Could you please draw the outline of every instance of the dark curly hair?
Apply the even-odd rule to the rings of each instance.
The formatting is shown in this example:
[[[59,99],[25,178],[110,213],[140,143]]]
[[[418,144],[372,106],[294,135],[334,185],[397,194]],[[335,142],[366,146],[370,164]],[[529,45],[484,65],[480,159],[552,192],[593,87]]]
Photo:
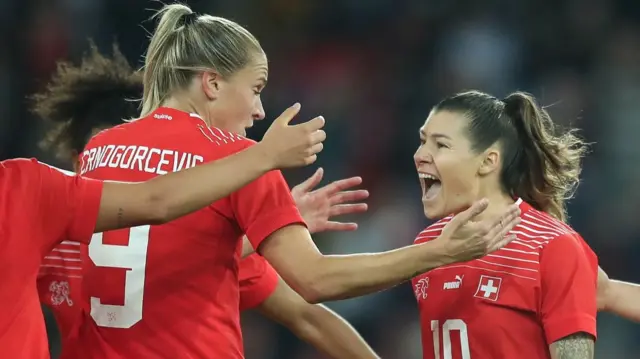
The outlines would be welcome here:
[[[70,160],[74,154],[80,153],[92,135],[94,130],[108,128],[122,123],[123,119],[136,118],[139,114],[138,104],[143,92],[142,77],[140,73],[134,70],[114,43],[112,58],[102,55],[92,41],[89,53],[83,57],[80,67],[66,62],[59,63],[56,72],[44,91],[33,96],[32,111],[41,118],[55,125],[40,144],[42,149],[55,151],[57,157],[64,160]]]

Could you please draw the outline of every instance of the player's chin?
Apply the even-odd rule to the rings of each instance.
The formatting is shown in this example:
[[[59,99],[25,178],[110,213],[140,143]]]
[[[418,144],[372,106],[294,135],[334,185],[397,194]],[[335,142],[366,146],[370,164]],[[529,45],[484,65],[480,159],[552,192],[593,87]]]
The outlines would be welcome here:
[[[443,204],[438,200],[434,200],[428,201],[423,198],[423,208],[425,216],[429,219],[439,219],[444,217],[447,215]]]

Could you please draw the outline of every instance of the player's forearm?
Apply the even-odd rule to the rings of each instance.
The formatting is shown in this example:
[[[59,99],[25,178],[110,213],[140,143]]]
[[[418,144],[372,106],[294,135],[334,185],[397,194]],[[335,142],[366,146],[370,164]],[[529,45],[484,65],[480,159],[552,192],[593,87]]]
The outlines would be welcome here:
[[[640,322],[640,299],[640,285],[631,283],[614,280],[610,280],[607,290],[604,309],[605,311],[613,313],[623,318],[637,322]]]
[[[589,334],[581,332],[566,337],[552,343],[549,348],[552,359],[593,359],[594,355],[594,338]]]
[[[275,268],[285,281],[309,303],[318,303],[323,301],[344,299],[363,295],[389,288],[408,280],[419,274],[452,262],[452,258],[445,249],[441,241],[436,240],[381,253],[369,254],[335,255],[322,255],[313,242],[306,227],[299,225],[290,225],[276,231],[260,244],[260,252]]]
[[[411,279],[417,275],[448,263],[447,257],[439,243],[433,242],[409,246],[386,252],[373,254],[335,255],[325,256],[319,259],[310,269],[313,276],[311,280],[311,292],[307,291],[307,295],[303,295],[308,301],[316,303],[332,300],[337,300],[351,298],[383,290],[394,286]]]
[[[300,319],[290,328],[297,336],[328,356],[332,358],[339,359],[357,358],[358,359],[378,359],[379,357],[350,324],[338,315],[326,307],[319,304],[310,306],[308,310],[302,314]]]
[[[105,182],[96,231],[100,232],[111,229],[146,224],[155,224],[164,223],[203,208],[211,203],[228,195],[273,169],[271,163],[258,144],[245,150],[223,159],[182,171],[160,176],[146,182],[132,184]]]

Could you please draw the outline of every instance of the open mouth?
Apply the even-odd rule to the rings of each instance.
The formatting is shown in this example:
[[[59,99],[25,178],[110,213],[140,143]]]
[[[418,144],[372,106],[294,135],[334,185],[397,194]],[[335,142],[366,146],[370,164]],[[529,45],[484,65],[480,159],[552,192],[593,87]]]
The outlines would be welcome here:
[[[441,188],[441,182],[438,178],[433,175],[424,173],[420,173],[419,176],[424,185],[423,188],[424,188],[423,199],[428,200],[435,198],[438,194]]]

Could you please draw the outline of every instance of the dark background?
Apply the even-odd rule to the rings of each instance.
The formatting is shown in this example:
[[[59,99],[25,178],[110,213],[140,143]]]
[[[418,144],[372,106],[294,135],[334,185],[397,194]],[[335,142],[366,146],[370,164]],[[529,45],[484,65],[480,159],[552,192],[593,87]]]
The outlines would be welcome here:
[[[588,140],[596,143],[585,164],[583,182],[570,208],[571,222],[599,255],[602,267],[613,277],[639,281],[640,254],[639,227],[640,192],[636,190],[640,172],[640,119],[640,2],[596,0],[370,0],[232,0],[226,1],[187,1],[197,11],[228,17],[243,24],[259,38],[270,60],[270,80],[263,97],[270,120],[295,101],[303,103],[302,118],[323,114],[327,120],[328,140],[319,164],[325,168],[329,179],[361,174],[372,194],[369,214],[357,217],[362,228],[356,233],[318,236],[318,243],[327,252],[377,251],[409,244],[424,225],[412,155],[418,144],[418,130],[432,105],[442,96],[467,88],[481,89],[501,97],[516,89],[531,91],[549,106],[557,122],[579,126]],[[47,127],[28,113],[26,97],[42,87],[59,59],[77,60],[87,48],[90,36],[106,51],[116,39],[130,61],[139,65],[152,23],[142,23],[160,3],[131,0],[0,0],[0,158],[32,156],[64,168],[50,154],[39,152],[36,145]],[[415,303],[408,284],[386,293],[330,304],[357,327],[384,358],[420,358],[419,325]],[[283,329],[251,313],[243,320],[247,358],[314,359],[318,355]],[[599,316],[598,358],[616,359],[638,357],[640,327],[606,315]],[[311,173],[313,168],[287,173],[292,185]],[[267,121],[252,134],[258,139]]]

